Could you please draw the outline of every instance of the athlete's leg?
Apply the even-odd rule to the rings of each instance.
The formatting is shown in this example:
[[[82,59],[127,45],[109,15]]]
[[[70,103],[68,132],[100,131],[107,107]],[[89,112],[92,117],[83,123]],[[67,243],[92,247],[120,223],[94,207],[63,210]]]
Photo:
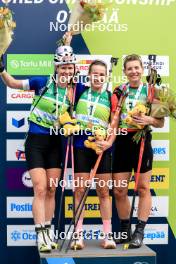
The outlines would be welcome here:
[[[131,229],[129,229],[130,213],[131,205],[130,207],[130,202],[128,196],[128,185],[131,174],[131,172],[123,172],[119,173],[113,173],[113,181],[114,187],[113,189],[115,200],[117,211],[119,217],[120,223],[120,228],[118,232],[118,236],[116,233],[116,238],[115,240],[117,244],[128,242],[131,238]],[[119,235],[119,231],[120,233],[120,238]]]
[[[97,194],[99,198],[100,202],[100,209],[103,225],[103,231],[105,238],[102,242],[101,245],[102,247],[107,249],[112,248],[116,248],[116,245],[112,237],[112,227],[111,223],[112,213],[112,201],[109,194],[109,189],[108,184],[110,183],[111,177],[111,173],[105,173],[101,174],[97,174],[95,179],[96,183],[96,188]]]
[[[54,214],[55,206],[55,197],[56,187],[59,183],[59,181],[61,173],[61,169],[56,168],[46,169],[47,181],[47,187],[45,203],[45,220],[46,222],[51,221]]]
[[[33,216],[35,224],[35,230],[37,234],[37,240],[38,250],[41,252],[50,252],[51,248],[50,241],[47,239],[45,227],[45,201],[47,189],[47,183],[46,170],[42,168],[36,168],[29,170],[29,172],[32,180],[34,193],[33,206],[32,208],[33,212]]]
[[[45,226],[48,237],[51,244],[52,249],[57,249],[57,243],[53,242],[55,241],[54,233],[52,229],[51,228],[52,217],[53,217],[55,209],[55,197],[56,187],[58,186],[61,173],[61,169],[56,168],[46,169],[47,177],[47,189],[45,203]]]
[[[128,219],[130,215],[130,204],[128,196],[128,185],[131,174],[131,172],[124,172],[120,173],[113,173],[113,180],[114,186],[113,190],[115,199],[116,206],[119,218],[122,219]]]
[[[145,173],[141,173],[139,177],[138,188],[139,201],[138,210],[138,219],[139,219],[146,222],[148,219],[150,212],[152,204],[150,188],[150,181],[152,173],[152,171],[149,171]]]
[[[111,175],[110,173],[107,173],[103,174],[96,174],[96,179],[95,177],[96,185],[96,191],[100,201],[100,213],[101,211],[102,220],[110,220],[112,216],[112,202],[109,195],[109,189],[107,185],[108,183],[111,179]],[[111,232],[110,230],[109,232]]]
[[[29,174],[30,174],[33,185],[34,195],[32,211],[33,211],[33,216],[35,224],[44,224],[45,222],[45,203],[47,188],[47,183],[46,170],[42,168],[35,168],[30,170],[29,169]]]

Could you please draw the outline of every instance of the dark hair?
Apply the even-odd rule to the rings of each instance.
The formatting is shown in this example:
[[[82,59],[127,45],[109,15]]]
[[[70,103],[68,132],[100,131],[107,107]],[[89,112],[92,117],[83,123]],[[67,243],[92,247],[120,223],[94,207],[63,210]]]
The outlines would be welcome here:
[[[89,69],[88,73],[90,74],[93,66],[99,65],[105,67],[106,71],[106,75],[107,73],[107,64],[103,61],[99,60],[95,60],[89,65]]]
[[[142,68],[143,66],[142,60],[140,56],[136,54],[132,54],[127,56],[124,58],[123,66],[125,70],[126,68],[126,64],[131,61],[139,61],[139,62]]]

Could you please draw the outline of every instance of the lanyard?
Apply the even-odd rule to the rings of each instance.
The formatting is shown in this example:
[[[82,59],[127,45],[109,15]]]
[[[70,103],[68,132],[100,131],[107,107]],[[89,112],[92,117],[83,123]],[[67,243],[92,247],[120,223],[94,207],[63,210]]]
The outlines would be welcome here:
[[[91,116],[92,118],[94,114],[96,109],[97,104],[101,96],[101,94],[105,91],[103,90],[101,91],[94,102],[92,100],[92,93],[91,95],[92,90],[93,89],[89,88],[88,93],[88,118],[89,120]]]
[[[63,97],[63,102],[61,102],[60,108],[59,105],[59,98],[58,89],[57,87],[56,100],[56,120],[58,118],[59,114],[59,109],[60,111],[60,115],[62,112],[62,110],[64,106],[66,101],[68,88],[65,88],[64,99]]]
[[[130,100],[129,97],[130,96],[128,95],[126,99],[126,105],[127,111],[128,111],[134,108],[136,104],[136,102],[139,98],[143,87],[143,83],[141,81],[140,85],[137,90],[136,95],[135,93],[134,99]],[[127,92],[129,95],[129,87],[130,86],[128,83],[127,88]]]

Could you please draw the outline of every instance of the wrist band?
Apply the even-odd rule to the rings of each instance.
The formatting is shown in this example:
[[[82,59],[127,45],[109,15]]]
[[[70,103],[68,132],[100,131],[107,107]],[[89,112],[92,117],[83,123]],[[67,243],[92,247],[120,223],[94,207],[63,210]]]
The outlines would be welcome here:
[[[0,75],[2,75],[5,71],[5,67],[2,72],[0,69]]]
[[[0,67],[0,73],[2,73],[5,69],[5,68],[2,64]]]

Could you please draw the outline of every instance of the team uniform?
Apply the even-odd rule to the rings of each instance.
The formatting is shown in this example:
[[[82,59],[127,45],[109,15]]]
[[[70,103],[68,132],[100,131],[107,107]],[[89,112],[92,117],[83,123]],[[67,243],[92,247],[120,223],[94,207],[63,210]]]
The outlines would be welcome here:
[[[25,144],[25,152],[26,156],[27,166],[29,170],[35,168],[43,168],[47,169],[52,168],[61,168],[62,156],[62,151],[61,136],[59,132],[56,136],[53,132],[50,136],[50,130],[54,125],[57,120],[59,114],[64,113],[69,107],[69,102],[66,95],[68,90],[60,87],[55,88],[54,82],[44,77],[40,78],[32,78],[24,81],[24,86],[23,84],[25,90],[34,90],[35,94],[34,99],[32,105],[32,110],[29,117],[29,129],[27,137]],[[43,91],[43,95],[41,95]],[[46,89],[46,91],[43,90]]]
[[[108,126],[110,120],[111,108],[111,103],[110,101],[111,93],[105,90],[100,93],[92,90],[92,89],[84,86],[80,83],[77,88],[76,101],[76,117],[81,126],[81,135],[75,135],[74,140],[74,155],[75,165],[74,165],[76,173],[82,172],[83,173],[89,173],[94,166],[98,156],[95,151],[84,146],[84,142],[88,137],[87,133],[92,136],[91,126],[100,127],[106,130]],[[104,152],[97,173],[109,173],[111,170],[111,150],[109,150]],[[87,134],[84,133],[86,130]]]
[[[135,126],[129,125],[125,123],[124,119],[126,118],[127,114],[136,104],[136,103],[140,102],[145,104],[147,102],[148,94],[148,85],[141,83],[138,89],[130,87],[127,83],[126,87],[128,95],[122,107],[121,111],[119,127],[121,129],[127,129],[127,135],[121,135],[123,134],[117,136],[114,144],[113,163],[112,169],[114,173],[127,172],[131,172],[134,168],[134,172],[136,172],[138,163],[140,146],[140,141],[137,143],[133,141],[133,137],[138,130]],[[140,173],[144,173],[151,170],[152,168],[153,156],[153,152],[151,144],[152,136],[149,130],[146,135],[144,151]],[[117,89],[122,89],[122,86],[115,89],[114,92],[113,97],[117,97]],[[117,103],[112,106],[112,112],[115,112],[116,107]]]
[[[58,117],[70,108],[70,103],[68,99],[70,90],[66,88],[56,87],[56,83],[54,79],[54,76],[50,78],[42,77],[36,77],[21,81],[14,79],[13,82],[9,74],[5,73],[3,79],[7,86],[10,82],[9,86],[13,88],[21,88],[24,90],[34,90],[35,94],[29,118],[29,128],[25,142],[25,152],[27,164],[29,172],[34,169],[31,176],[34,180],[40,172],[42,177],[49,177],[46,170],[46,174],[41,170],[37,170],[38,168],[49,169],[56,168],[61,168],[62,156],[63,154],[61,140],[61,136],[56,126],[58,126]],[[57,249],[57,243],[55,243],[53,233],[51,229],[51,223],[54,212],[53,204],[54,200],[55,189],[48,189],[49,186],[45,185],[45,179],[42,179],[37,183],[33,181],[34,194],[33,209],[33,213],[35,225],[37,247],[40,252],[50,253],[52,249]],[[69,46],[64,45],[57,48],[53,59],[55,74],[58,79],[58,83],[62,82],[59,74],[67,76],[64,82],[65,82],[65,87],[75,73],[75,65],[77,61],[72,48]],[[45,190],[44,194],[40,196],[40,201],[43,207],[37,206],[37,199],[40,193],[40,187]],[[51,209],[47,216],[40,212],[41,207],[45,210]],[[4,66],[0,60],[0,73],[5,72]],[[46,202],[48,194],[50,198],[51,208],[49,203]],[[52,196],[50,195],[49,191],[52,191]],[[58,169],[58,178],[60,173]],[[64,69],[63,65],[67,65]]]
[[[106,131],[109,125],[111,113],[111,94],[108,90],[103,90],[99,92],[93,90],[89,87],[79,84],[77,88],[76,99],[76,113],[75,115],[77,120],[80,124],[81,128],[80,134],[74,136],[74,165],[75,173],[90,173],[94,166],[98,157],[95,151],[84,146],[84,141],[87,140],[88,136],[93,134],[93,128],[98,127]],[[99,166],[97,170],[97,174],[103,174],[111,172],[111,148],[103,153]],[[102,247],[107,249],[117,247],[110,233],[105,233],[105,239],[103,240]],[[83,249],[84,247],[83,239],[81,235],[82,233],[82,229],[78,227],[76,231],[78,233],[78,237],[76,241],[72,241],[71,245],[71,249],[74,249],[75,243],[78,249]],[[110,221],[109,219],[105,221]]]

